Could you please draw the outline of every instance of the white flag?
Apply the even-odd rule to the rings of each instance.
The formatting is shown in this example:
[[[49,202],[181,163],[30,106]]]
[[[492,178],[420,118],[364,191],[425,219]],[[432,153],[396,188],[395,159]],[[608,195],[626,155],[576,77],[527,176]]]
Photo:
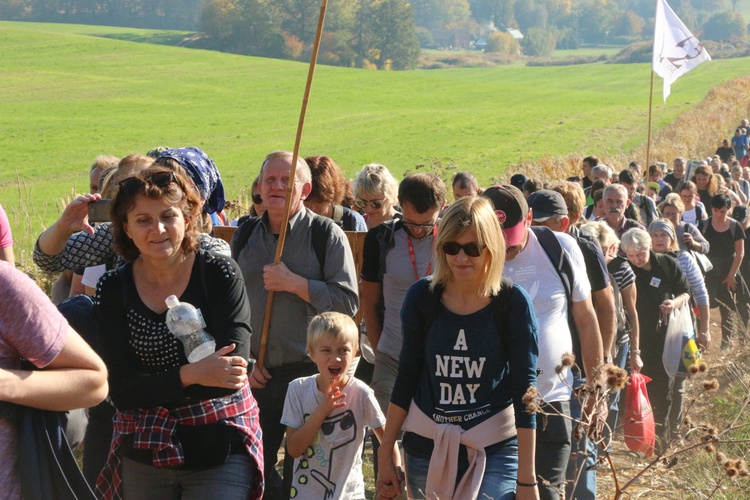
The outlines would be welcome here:
[[[665,102],[670,93],[671,84],[678,78],[705,61],[711,60],[710,56],[699,41],[692,34],[667,3],[666,0],[657,0],[657,5],[655,19],[655,29],[653,55],[653,71],[663,78],[663,97]]]

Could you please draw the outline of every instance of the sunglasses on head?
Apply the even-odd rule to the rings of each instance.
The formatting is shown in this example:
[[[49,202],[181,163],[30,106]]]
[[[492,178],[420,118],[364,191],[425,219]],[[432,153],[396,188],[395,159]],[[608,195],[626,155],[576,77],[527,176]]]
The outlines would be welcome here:
[[[125,193],[130,194],[134,193],[138,191],[147,184],[151,184],[159,188],[163,188],[176,181],[174,172],[168,171],[161,171],[142,177],[132,177],[125,179],[119,183],[119,189]]]
[[[453,256],[458,255],[462,249],[466,255],[470,257],[479,257],[485,248],[474,242],[468,243],[463,245],[454,241],[443,244],[442,248],[445,254]]]
[[[252,198],[252,202],[255,204],[261,204],[262,202],[262,198],[260,194],[253,194],[251,198]]]
[[[384,205],[385,199],[376,200],[372,200],[356,199],[355,202],[358,207],[365,210],[368,206],[374,209],[379,209]]]

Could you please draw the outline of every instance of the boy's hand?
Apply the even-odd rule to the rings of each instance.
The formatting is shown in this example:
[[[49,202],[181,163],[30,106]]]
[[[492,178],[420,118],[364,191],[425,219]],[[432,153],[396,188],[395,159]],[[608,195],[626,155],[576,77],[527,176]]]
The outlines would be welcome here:
[[[338,378],[332,380],[330,385],[327,390],[322,401],[320,402],[319,406],[322,412],[327,416],[334,410],[341,407],[346,406],[346,404],[343,400],[346,396],[346,394],[341,392],[336,385]]]

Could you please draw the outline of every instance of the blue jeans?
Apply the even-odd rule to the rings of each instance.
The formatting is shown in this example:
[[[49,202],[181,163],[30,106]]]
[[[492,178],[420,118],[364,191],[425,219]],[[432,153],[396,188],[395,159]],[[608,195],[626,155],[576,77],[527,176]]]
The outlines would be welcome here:
[[[566,475],[568,482],[566,486],[566,498],[573,498],[577,500],[596,500],[596,473],[595,466],[597,458],[597,449],[592,440],[584,435],[578,440],[571,439],[571,457],[568,463]],[[581,401],[573,395],[570,402],[570,416],[575,420],[580,420],[582,416]],[[580,378],[580,373],[574,372],[573,388],[586,384],[585,378]],[[580,476],[577,474],[582,467]],[[575,482],[575,489],[572,488]]]
[[[157,498],[161,500],[200,500],[208,498],[243,499],[249,496],[253,482],[253,471],[255,470],[250,457],[244,454],[231,454],[225,464],[203,469],[180,470],[155,467],[125,458],[123,458],[122,473],[124,499]]]
[[[518,444],[516,438],[511,438],[498,450],[486,457],[486,468],[477,498],[491,498],[495,500],[513,500],[515,496],[516,482],[518,470]],[[430,459],[412,456],[406,453],[406,474],[408,486],[411,493],[409,498],[425,498],[426,484]],[[459,460],[456,482],[456,487],[468,467],[468,463],[465,457]]]

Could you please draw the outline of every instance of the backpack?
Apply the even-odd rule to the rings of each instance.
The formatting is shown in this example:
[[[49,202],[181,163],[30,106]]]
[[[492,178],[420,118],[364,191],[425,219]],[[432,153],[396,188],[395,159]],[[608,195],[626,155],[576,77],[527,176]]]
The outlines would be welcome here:
[[[327,242],[331,228],[336,222],[326,217],[316,216],[312,219],[311,230],[311,234],[312,246],[317,258],[320,268],[323,269],[325,262]],[[246,245],[253,231],[260,221],[261,217],[244,216],[238,220],[238,228],[235,232],[230,243],[231,253],[232,258],[236,261],[240,252]]]
[[[503,345],[507,348],[507,315],[513,286],[513,282],[507,278],[502,278],[502,285],[500,290],[497,295],[492,296],[493,315],[497,329],[502,338]],[[417,305],[417,309],[422,315],[425,320],[425,332],[429,330],[439,310],[440,299],[443,291],[443,287],[437,286],[433,293],[428,289],[424,293],[419,296],[419,301]],[[425,280],[431,281],[433,276],[428,276]]]
[[[333,206],[333,213],[331,218],[338,226],[343,228],[343,219],[345,211],[343,206],[338,204]]]
[[[706,220],[702,216],[705,214],[704,209],[702,204],[695,203],[695,207],[696,221],[700,224],[702,220]]]
[[[382,281],[386,272],[386,257],[389,250],[395,246],[395,232],[402,228],[402,223],[400,218],[395,218],[393,219],[379,224],[376,229],[376,238],[379,248],[379,279]]]
[[[530,228],[536,236],[545,253],[551,262],[560,279],[564,289],[567,302],[568,314],[568,322],[571,335],[573,350],[577,362],[582,361],[581,352],[581,345],[580,340],[572,312],[573,302],[572,298],[574,278],[572,265],[567,255],[563,250],[559,241],[552,230],[544,226],[531,226]]]
[[[701,233],[705,235],[706,232],[712,220],[712,217],[698,221],[698,227]],[[739,223],[733,224],[730,222],[729,228],[733,241],[737,241],[737,228],[740,227]]]
[[[651,210],[650,204],[648,202],[649,198],[642,194],[641,193],[640,198],[638,205],[640,210],[638,211],[644,214],[642,222],[647,228],[653,220],[653,214]]]

